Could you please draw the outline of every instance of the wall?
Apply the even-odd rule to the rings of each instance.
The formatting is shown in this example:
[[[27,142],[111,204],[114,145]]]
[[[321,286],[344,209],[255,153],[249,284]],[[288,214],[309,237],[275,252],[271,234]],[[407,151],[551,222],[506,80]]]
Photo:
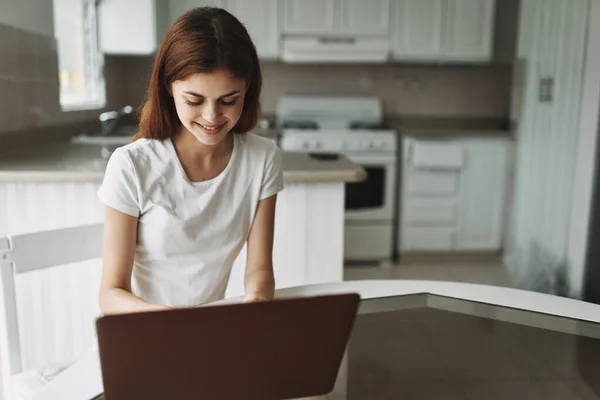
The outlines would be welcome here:
[[[266,63],[262,65],[263,79],[262,109],[265,114],[275,113],[277,99],[282,95],[293,93],[304,94],[373,95],[383,99],[386,115],[443,116],[505,117],[509,114],[511,71],[510,65],[496,64],[480,66],[457,66],[443,65],[439,66],[374,65],[296,65],[277,63]],[[145,94],[152,65],[152,57],[113,57],[120,62],[122,77],[121,102],[137,107],[142,101]]]
[[[592,191],[600,188],[594,188],[594,171],[596,155],[598,150],[598,136],[600,132],[599,116],[600,112],[600,0],[591,0],[591,8],[589,14],[589,25],[587,41],[587,55],[584,79],[584,90],[582,98],[582,107],[580,119],[579,138],[571,212],[571,218],[567,256],[571,271],[570,279],[571,291],[571,296],[580,297],[582,292],[586,254],[590,245],[596,245],[596,243],[588,243],[588,231],[590,227]]]
[[[0,0],[0,24],[6,25],[31,31],[48,36],[53,36],[53,0]]]

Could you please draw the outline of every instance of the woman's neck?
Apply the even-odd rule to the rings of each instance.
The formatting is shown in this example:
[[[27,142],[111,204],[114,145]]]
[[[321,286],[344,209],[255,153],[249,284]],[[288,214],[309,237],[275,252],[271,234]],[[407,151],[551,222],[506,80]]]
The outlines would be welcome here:
[[[233,148],[233,138],[232,134],[228,134],[221,142],[213,146],[203,144],[191,133],[182,127],[181,131],[174,135],[173,140],[174,146],[180,158],[187,163],[191,163],[197,166],[207,166],[211,164],[213,160],[230,156]]]

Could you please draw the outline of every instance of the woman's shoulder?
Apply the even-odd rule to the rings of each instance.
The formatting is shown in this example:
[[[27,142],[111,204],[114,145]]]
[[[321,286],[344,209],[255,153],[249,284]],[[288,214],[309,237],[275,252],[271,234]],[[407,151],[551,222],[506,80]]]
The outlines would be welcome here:
[[[119,157],[127,157],[134,163],[146,161],[153,158],[163,159],[168,152],[168,145],[167,141],[152,139],[141,138],[118,148],[114,151],[113,155]]]
[[[251,153],[264,156],[272,154],[278,151],[279,149],[275,140],[261,136],[255,134],[250,132],[243,134],[238,134],[239,142],[244,147]]]

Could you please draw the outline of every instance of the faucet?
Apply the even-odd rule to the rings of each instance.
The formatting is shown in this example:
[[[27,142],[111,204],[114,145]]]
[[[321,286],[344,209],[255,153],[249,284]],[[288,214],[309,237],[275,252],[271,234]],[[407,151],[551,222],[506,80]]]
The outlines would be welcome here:
[[[112,134],[116,131],[123,119],[131,115],[133,111],[132,106],[128,105],[117,111],[111,111],[105,112],[100,114],[99,118],[101,125],[101,136],[115,136]]]

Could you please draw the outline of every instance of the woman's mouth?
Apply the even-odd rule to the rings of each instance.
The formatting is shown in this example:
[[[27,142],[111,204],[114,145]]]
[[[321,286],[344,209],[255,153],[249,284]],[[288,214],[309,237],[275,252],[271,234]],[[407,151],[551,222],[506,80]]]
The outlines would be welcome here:
[[[226,124],[226,123],[221,124],[217,125],[213,124],[214,125],[208,125],[202,124],[195,122],[197,126],[199,126],[202,131],[207,135],[214,135],[218,134],[221,130]]]

